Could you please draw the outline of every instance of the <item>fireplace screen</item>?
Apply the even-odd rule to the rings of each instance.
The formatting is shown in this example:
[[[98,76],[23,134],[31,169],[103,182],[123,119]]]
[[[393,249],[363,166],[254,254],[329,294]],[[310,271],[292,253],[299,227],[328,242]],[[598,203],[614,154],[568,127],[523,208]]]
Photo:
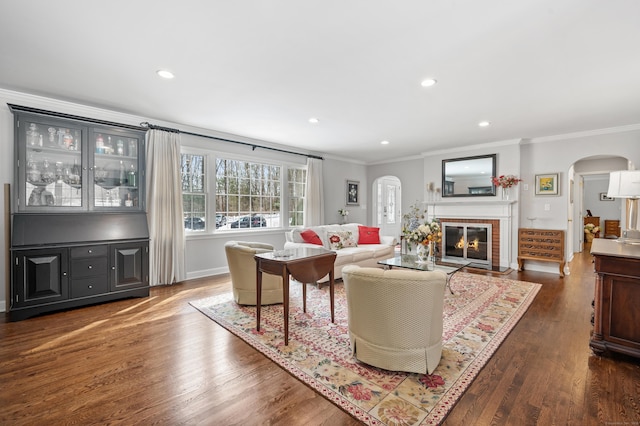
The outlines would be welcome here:
[[[459,260],[472,261],[476,263],[491,264],[491,224],[443,223],[443,237],[442,242],[443,258],[450,260]]]

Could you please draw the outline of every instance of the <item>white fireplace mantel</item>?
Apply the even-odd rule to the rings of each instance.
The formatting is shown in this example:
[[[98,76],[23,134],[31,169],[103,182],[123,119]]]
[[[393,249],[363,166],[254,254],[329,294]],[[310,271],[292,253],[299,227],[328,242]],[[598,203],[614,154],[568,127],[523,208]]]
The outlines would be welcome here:
[[[512,228],[513,206],[516,201],[439,201],[437,202],[425,203],[429,218],[447,218],[476,219],[480,220],[487,219],[499,220],[500,226],[500,267],[510,267],[510,260],[512,240]]]

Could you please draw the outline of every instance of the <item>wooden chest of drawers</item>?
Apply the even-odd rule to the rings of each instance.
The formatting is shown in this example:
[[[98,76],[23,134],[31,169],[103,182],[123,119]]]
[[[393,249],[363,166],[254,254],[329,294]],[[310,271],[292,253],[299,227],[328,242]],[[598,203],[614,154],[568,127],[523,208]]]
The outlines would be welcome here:
[[[524,260],[531,260],[553,262],[559,263],[559,272],[561,277],[564,277],[564,273],[565,257],[564,253],[565,241],[565,234],[563,230],[520,228],[518,238],[518,264],[519,270],[524,270]]]

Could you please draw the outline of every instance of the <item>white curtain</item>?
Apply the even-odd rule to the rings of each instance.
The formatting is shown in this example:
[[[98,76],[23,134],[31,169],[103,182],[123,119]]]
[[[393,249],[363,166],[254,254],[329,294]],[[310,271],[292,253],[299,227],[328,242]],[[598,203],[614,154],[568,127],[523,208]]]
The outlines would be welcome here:
[[[146,170],[147,206],[150,239],[150,285],[171,284],[185,279],[184,242],[184,226],[181,181],[180,156],[180,138],[179,133],[168,132],[154,129],[147,132]]]
[[[315,226],[324,224],[323,189],[322,159],[307,158],[307,165],[306,195],[305,200],[305,226]]]

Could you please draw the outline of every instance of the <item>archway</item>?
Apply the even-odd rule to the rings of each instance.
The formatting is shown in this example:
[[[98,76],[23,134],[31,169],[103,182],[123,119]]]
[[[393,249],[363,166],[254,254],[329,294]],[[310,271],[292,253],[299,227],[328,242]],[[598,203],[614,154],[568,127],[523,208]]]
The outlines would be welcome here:
[[[568,253],[584,251],[584,217],[590,212],[593,217],[598,217],[600,227],[604,227],[604,220],[619,220],[622,228],[626,225],[625,220],[625,200],[615,200],[611,201],[606,198],[610,171],[626,170],[634,167],[627,158],[616,156],[594,156],[580,159],[569,168],[569,178],[568,217],[572,219],[572,224],[569,228],[568,240],[569,244]],[[605,194],[604,198],[600,194]]]

